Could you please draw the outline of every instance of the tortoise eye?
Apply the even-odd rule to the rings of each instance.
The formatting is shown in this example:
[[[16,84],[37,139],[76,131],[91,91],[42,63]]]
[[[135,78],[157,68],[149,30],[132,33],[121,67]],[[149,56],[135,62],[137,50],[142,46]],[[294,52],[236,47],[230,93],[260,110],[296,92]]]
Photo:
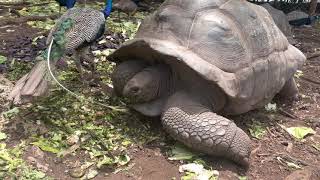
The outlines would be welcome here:
[[[140,88],[135,86],[136,87],[132,87],[131,90],[131,92],[134,94],[138,93]]]

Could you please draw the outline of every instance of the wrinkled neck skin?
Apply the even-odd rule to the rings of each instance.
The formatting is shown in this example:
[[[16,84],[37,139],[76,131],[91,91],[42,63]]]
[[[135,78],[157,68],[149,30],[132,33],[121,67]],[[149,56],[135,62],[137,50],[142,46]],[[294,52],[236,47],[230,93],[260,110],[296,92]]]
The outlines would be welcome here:
[[[106,18],[111,14],[112,8],[112,0],[106,0],[106,6],[104,10],[103,11],[104,17]]]
[[[187,94],[189,98],[206,108],[214,112],[218,112],[223,109],[225,105],[227,100],[225,94],[214,82],[206,80],[206,78],[201,76],[195,71],[188,66],[181,62],[177,61],[171,61],[172,70],[174,68],[179,80],[178,85],[176,91],[182,91]]]

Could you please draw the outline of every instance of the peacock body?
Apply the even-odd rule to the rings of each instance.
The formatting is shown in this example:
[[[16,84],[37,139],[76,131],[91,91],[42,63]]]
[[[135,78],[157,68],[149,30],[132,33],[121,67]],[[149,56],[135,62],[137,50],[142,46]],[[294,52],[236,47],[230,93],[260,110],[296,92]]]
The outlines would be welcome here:
[[[314,24],[319,18],[320,20],[320,16],[308,16],[308,17],[297,19],[289,21],[289,24],[293,26],[297,26],[310,25]]]
[[[50,56],[50,62],[54,68],[55,63],[66,54],[75,54],[76,56],[75,62],[78,70],[82,78],[82,73],[80,61],[80,58],[84,58],[90,62],[93,58],[87,57],[87,51],[92,43],[103,35],[105,28],[105,24],[106,18],[111,14],[112,0],[108,0],[107,6],[104,11],[100,11],[89,8],[72,8],[60,17],[50,32],[47,39],[47,45],[52,44]],[[41,56],[42,61],[39,61],[30,72],[21,78],[16,84],[9,96],[8,99],[13,101],[13,103],[18,104],[29,101],[37,97],[45,95],[48,90],[50,82],[48,69],[46,67],[46,60],[48,55],[46,50]]]
[[[61,16],[55,25],[51,30],[48,36],[47,41],[47,46],[51,42],[52,38],[56,36],[58,39],[54,41],[62,40],[66,42],[63,45],[63,50],[67,53],[73,53],[74,51],[78,51],[85,47],[89,46],[90,44],[103,35],[105,28],[105,17],[103,13],[99,11],[89,8],[73,8],[68,10],[65,14]],[[64,26],[69,26],[64,22],[70,22],[71,26],[67,28]],[[65,30],[61,32],[64,28]]]

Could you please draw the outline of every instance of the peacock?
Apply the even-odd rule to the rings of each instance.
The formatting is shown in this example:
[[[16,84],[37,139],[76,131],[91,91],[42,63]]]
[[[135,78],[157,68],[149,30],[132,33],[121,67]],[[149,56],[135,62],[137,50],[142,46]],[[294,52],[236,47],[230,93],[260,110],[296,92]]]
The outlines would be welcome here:
[[[65,55],[72,54],[76,55],[75,63],[82,79],[83,77],[81,64],[81,60],[85,60],[91,63],[93,58],[88,57],[88,52],[90,45],[104,34],[106,18],[110,15],[112,8],[112,0],[106,0],[106,6],[102,12],[100,11],[89,8],[72,8],[60,17],[50,32],[47,39],[47,44],[50,48],[48,48],[39,56],[35,59],[41,59],[32,69],[31,71],[18,80],[15,86],[7,98],[15,104],[19,104],[27,102],[35,98],[46,95],[48,91],[50,83],[50,73],[47,67],[47,62],[48,50],[50,49],[50,62],[54,68],[55,63]]]
[[[305,18],[302,18],[289,21],[289,24],[293,26],[311,25],[315,23],[317,19],[320,19],[320,16],[318,15],[316,16],[309,16]]]
[[[61,13],[61,7],[66,7],[68,9],[73,8],[76,2],[76,0],[56,0],[54,1],[58,2],[59,6],[60,6],[59,11],[59,16]]]

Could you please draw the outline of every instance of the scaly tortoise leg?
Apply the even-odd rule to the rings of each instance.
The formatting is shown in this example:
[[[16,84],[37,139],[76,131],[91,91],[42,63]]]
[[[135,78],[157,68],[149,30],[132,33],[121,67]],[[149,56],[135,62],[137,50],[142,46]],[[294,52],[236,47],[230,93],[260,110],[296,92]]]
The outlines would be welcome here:
[[[162,114],[162,123],[166,131],[174,138],[180,141],[189,147],[204,153],[216,156],[225,157],[245,166],[248,166],[249,157],[251,149],[251,141],[247,134],[228,119],[214,113],[207,107],[203,105],[185,92],[178,92],[170,97],[166,105],[165,110]]]

